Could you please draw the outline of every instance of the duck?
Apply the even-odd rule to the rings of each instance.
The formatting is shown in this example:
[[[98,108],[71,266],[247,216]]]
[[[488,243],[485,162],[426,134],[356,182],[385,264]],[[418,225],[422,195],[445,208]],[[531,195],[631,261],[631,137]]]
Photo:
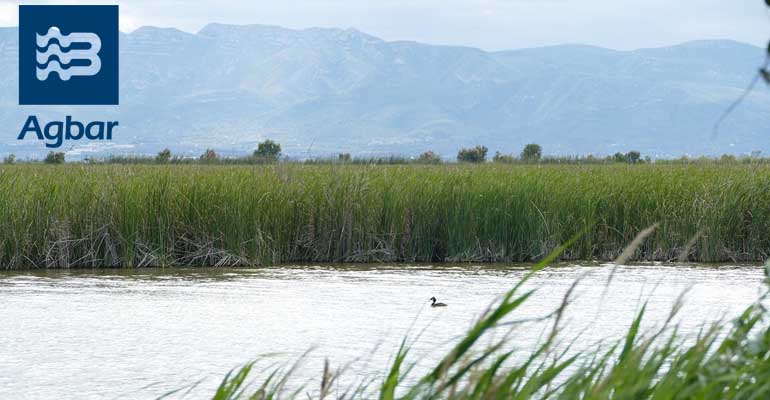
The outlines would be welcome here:
[[[438,302],[437,304],[437,300],[435,297],[431,297],[430,299],[432,302],[431,307],[447,307],[447,304]]]

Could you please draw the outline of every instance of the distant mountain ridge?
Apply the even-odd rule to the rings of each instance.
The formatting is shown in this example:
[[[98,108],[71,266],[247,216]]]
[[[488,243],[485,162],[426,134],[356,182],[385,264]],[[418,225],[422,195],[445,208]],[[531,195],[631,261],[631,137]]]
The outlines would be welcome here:
[[[154,153],[167,146],[177,153],[197,154],[207,147],[234,154],[248,153],[265,137],[279,141],[290,156],[303,157],[337,153],[414,155],[429,149],[451,158],[459,147],[485,144],[492,152],[517,153],[527,142],[541,143],[548,154],[604,154],[633,149],[652,155],[711,154],[770,151],[770,97],[766,88],[757,88],[725,123],[717,136],[712,138],[712,125],[727,106],[739,96],[765,57],[762,48],[731,41],[697,41],[669,47],[620,52],[581,44],[494,52],[465,47],[429,45],[403,41],[389,42],[352,29],[317,28],[298,30],[259,25],[242,26],[211,24],[194,34],[166,28],[145,27],[121,36],[121,105],[117,107],[18,107],[18,34],[16,28],[0,28],[0,120],[5,128],[0,144],[0,152],[14,152],[18,155],[46,153],[41,142],[27,140],[21,143],[15,139],[27,114],[58,118],[68,113],[84,118],[117,119],[122,123],[113,143],[106,145],[78,143],[70,151],[74,156],[92,153]]]

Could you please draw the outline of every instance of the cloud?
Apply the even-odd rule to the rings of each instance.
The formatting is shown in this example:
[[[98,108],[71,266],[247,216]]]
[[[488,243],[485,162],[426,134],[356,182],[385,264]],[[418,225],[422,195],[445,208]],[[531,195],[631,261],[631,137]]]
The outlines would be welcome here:
[[[18,24],[18,15],[17,6],[8,2],[0,2],[0,26],[14,26]]]

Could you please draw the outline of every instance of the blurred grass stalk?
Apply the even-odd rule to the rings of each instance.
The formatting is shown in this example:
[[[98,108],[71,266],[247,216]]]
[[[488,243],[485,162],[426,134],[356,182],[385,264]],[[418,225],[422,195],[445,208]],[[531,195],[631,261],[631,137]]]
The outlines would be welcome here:
[[[658,229],[628,257],[629,261],[678,259],[703,262],[764,261],[770,248],[770,164],[712,165],[464,165],[316,165],[274,164],[249,166],[201,165],[2,165],[0,173],[0,266],[12,269],[39,267],[254,266],[296,262],[524,262],[539,260],[585,227],[592,227],[559,258],[563,260],[614,260],[641,229],[660,222]]]

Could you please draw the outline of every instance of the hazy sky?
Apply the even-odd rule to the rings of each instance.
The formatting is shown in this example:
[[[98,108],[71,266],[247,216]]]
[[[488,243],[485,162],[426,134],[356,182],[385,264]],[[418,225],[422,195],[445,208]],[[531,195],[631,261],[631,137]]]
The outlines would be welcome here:
[[[619,49],[661,46],[697,39],[726,38],[761,45],[770,37],[770,17],[762,0],[371,0],[274,0],[268,1],[246,0],[170,0],[76,1],[58,0],[54,1],[25,1],[24,4],[56,4],[117,3],[121,5],[121,29],[127,32],[143,25],[174,27],[194,33],[209,22],[240,24],[270,24],[293,28],[322,27],[355,28],[388,40],[412,40],[437,44],[467,45],[491,50],[528,47],[566,43],[584,43]],[[0,0],[0,26],[17,26],[18,1]]]

